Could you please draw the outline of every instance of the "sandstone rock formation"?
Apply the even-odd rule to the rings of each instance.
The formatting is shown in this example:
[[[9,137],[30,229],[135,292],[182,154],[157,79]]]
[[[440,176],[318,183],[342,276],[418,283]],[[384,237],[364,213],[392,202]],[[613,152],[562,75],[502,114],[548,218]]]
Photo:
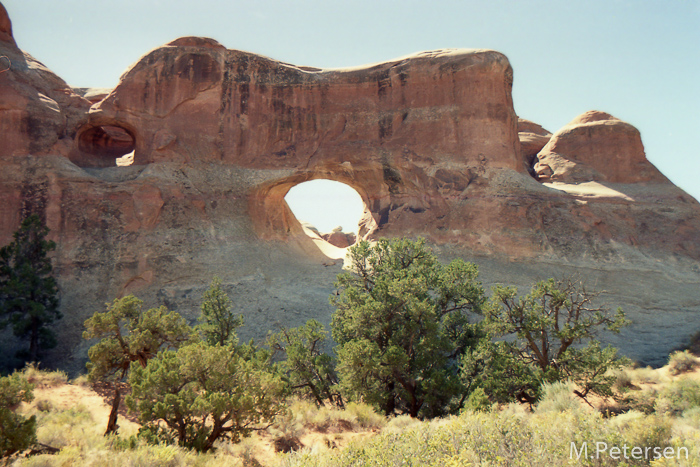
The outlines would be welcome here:
[[[92,106],[105,98],[111,93],[111,89],[107,88],[72,88],[72,91],[82,97],[89,101]]]
[[[51,361],[75,372],[83,368],[88,344],[81,341],[82,321],[117,296],[136,292],[148,305],[165,304],[195,321],[202,293],[217,274],[247,320],[242,337],[259,337],[278,325],[297,326],[312,317],[329,322],[331,311],[327,298],[343,262],[329,259],[291,212],[283,199],[293,185],[319,177],[347,183],[358,191],[366,205],[358,237],[425,236],[442,259],[461,257],[479,263],[484,284],[507,283],[527,287],[536,279],[579,273],[591,288],[606,288],[609,303],[625,307],[635,324],[618,338],[606,337],[631,356],[653,364],[697,329],[686,324],[700,313],[700,204],[664,178],[646,159],[637,130],[605,113],[587,113],[553,135],[516,115],[511,96],[512,68],[503,54],[484,50],[447,50],[428,52],[363,67],[335,71],[296,66],[222,46],[211,38],[181,38],[147,54],[128,71],[110,94],[73,89],[15,46],[5,9],[0,11],[0,54],[12,57],[12,71],[0,74],[0,121],[4,143],[0,149],[0,244],[8,243],[24,212],[43,214],[57,244],[55,264],[62,293],[61,345]],[[133,165],[118,168],[115,161],[133,151]],[[343,257],[337,243],[331,257]],[[539,153],[531,176],[533,151]]]
[[[631,125],[603,112],[597,111],[589,111],[576,118],[555,134],[538,154],[534,169],[539,179],[545,181],[577,182],[588,181],[603,181],[615,183],[628,183],[649,182],[664,183],[666,179],[646,158],[639,131]]]
[[[21,51],[17,46],[12,35],[12,26],[6,11],[0,4],[0,56],[6,57],[0,61],[0,69],[5,69],[9,64],[9,70],[0,74],[0,128],[2,128],[2,143],[0,147],[0,157],[12,155],[59,153],[66,153],[72,145],[76,130],[85,122],[90,105],[88,101],[75,94],[65,82],[28,54]]]
[[[342,231],[342,228],[338,227],[329,233],[323,234],[321,236],[324,240],[333,245],[339,248],[347,248],[353,245],[357,240],[356,236],[352,233],[347,233]]]
[[[0,42],[4,42],[9,44],[13,46],[16,46],[12,31],[12,26],[11,21],[7,12],[4,6],[0,2]]]
[[[518,118],[518,135],[520,143],[520,151],[521,157],[529,171],[533,173],[533,168],[537,155],[544,147],[548,143],[552,136],[550,132],[539,125],[526,119]]]

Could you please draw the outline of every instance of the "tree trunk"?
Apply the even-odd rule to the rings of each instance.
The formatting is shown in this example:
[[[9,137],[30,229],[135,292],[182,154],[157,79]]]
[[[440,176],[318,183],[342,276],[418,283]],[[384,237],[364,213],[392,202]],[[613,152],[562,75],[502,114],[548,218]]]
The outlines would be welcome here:
[[[395,408],[394,382],[393,381],[387,384],[387,399],[384,410],[386,417],[390,415],[394,412]]]
[[[30,342],[28,358],[29,356],[29,362],[34,363],[38,362],[38,349],[39,339],[40,323],[34,318],[32,318],[31,328],[30,335]]]
[[[305,385],[309,387],[309,388],[316,400],[319,407],[321,407],[325,404],[323,404],[323,399],[320,395],[317,389],[313,384],[309,382]]]
[[[417,398],[415,394],[415,389],[413,389],[410,393],[411,400],[410,411],[410,416],[413,418],[417,418],[418,412],[420,408]]]
[[[120,389],[115,385],[115,391],[110,414],[106,431],[104,436],[117,432],[118,428],[119,427],[117,423],[118,415],[118,410],[121,398]]]
[[[213,447],[215,442],[219,437],[223,431],[220,426],[217,422],[215,422],[211,432],[202,448],[202,452],[206,452],[210,451]]]

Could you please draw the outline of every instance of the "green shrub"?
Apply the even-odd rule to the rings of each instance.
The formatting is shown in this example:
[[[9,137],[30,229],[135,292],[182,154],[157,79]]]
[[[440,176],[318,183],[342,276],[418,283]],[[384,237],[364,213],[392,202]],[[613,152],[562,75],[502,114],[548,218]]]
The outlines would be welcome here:
[[[617,392],[622,392],[635,387],[633,383],[632,376],[628,370],[624,368],[621,368],[614,372],[615,378],[612,388]]]
[[[700,382],[687,378],[683,378],[669,384],[660,391],[655,403],[655,409],[657,413],[675,416],[680,416],[687,410],[693,407],[700,406]]]
[[[60,370],[51,371],[41,370],[37,364],[30,363],[21,371],[29,383],[34,385],[37,387],[55,387],[67,383],[68,379],[66,373]]]
[[[386,417],[376,412],[373,407],[366,404],[352,402],[347,404],[345,411],[345,413],[351,416],[361,428],[367,429],[382,428],[386,423]]]
[[[382,432],[383,433],[400,433],[405,431],[412,427],[423,424],[422,422],[408,415],[401,415],[390,418]]]
[[[323,325],[317,321],[312,319],[307,321],[305,325],[295,328],[288,329],[284,328],[280,332],[268,335],[267,344],[272,351],[274,357],[278,355],[283,358],[280,362],[280,368],[284,373],[291,393],[316,401],[320,407],[326,401],[339,407],[343,407],[343,397],[339,394],[337,385],[338,381],[333,357],[324,352],[327,340],[327,333]]]
[[[39,442],[53,447],[60,448],[68,446],[77,446],[86,447],[94,443],[94,437],[100,438],[102,427],[95,423],[89,410],[82,403],[65,410],[56,410],[44,412],[37,407],[37,437]]]
[[[485,300],[484,291],[477,279],[478,267],[457,259],[444,266],[427,246],[424,239],[413,241],[406,239],[381,239],[373,244],[363,241],[349,249],[351,265],[349,270],[338,275],[335,285],[337,290],[329,299],[336,308],[331,325],[338,363],[336,369],[344,398],[370,404],[387,415],[406,413],[414,417],[430,418],[458,411],[457,401],[466,388],[459,374],[456,358],[483,338],[483,333],[470,315],[479,311]]]
[[[518,466],[547,467],[563,465],[590,465],[587,458],[574,463],[570,456],[571,443],[602,441],[611,446],[622,446],[625,440],[618,431],[597,413],[585,411],[558,413],[530,413],[521,406],[513,405],[501,411],[492,411],[488,413],[465,411],[459,416],[420,422],[404,416],[393,419],[379,435],[368,439],[357,439],[344,449],[315,452],[304,450],[281,457],[279,465],[284,467],[417,466],[439,467],[448,466]],[[619,465],[617,460],[601,458],[593,465],[602,466]]]
[[[687,350],[679,351],[674,352],[670,355],[668,364],[669,368],[669,372],[673,375],[676,375],[688,372],[694,370],[700,363],[696,357]]]
[[[647,415],[639,414],[635,417],[630,417],[618,423],[621,429],[622,434],[628,446],[655,447],[665,448],[671,445],[672,425],[670,420],[657,415]]]
[[[49,412],[53,409],[53,405],[51,401],[46,399],[43,399],[36,401],[34,405],[38,411],[43,412]]]
[[[637,391],[631,391],[627,392],[621,402],[623,411],[627,411],[632,410],[641,412],[649,415],[655,411],[655,406],[658,395],[658,390],[654,388],[644,388]]]
[[[595,305],[597,294],[589,292],[582,283],[577,283],[570,279],[560,280],[549,279],[535,284],[527,296],[519,297],[517,287],[494,286],[490,303],[484,309],[484,326],[495,337],[507,338],[502,344],[520,363],[536,367],[544,380],[549,382],[570,380],[576,384],[578,396],[584,399],[591,393],[607,398],[613,395],[611,389],[615,379],[610,373],[626,365],[629,360],[617,357],[617,349],[608,346],[602,349],[596,335],[603,330],[619,333],[620,329],[630,323],[620,307],[614,312],[605,306]],[[536,394],[530,395],[522,393],[515,398],[533,404],[536,400]],[[503,379],[501,384],[513,384],[509,379]]]
[[[182,347],[175,351],[161,351],[156,358],[150,359],[145,367],[133,363],[130,372],[129,381],[133,392],[125,399],[130,410],[138,413],[140,421],[144,424],[143,435],[158,440],[176,440],[180,446],[206,452],[212,450],[216,441],[227,439],[237,442],[254,431],[270,425],[278,414],[285,412],[283,383],[278,375],[270,371],[270,364],[263,351],[247,356],[247,350],[235,348],[232,344],[211,346],[201,342]]]
[[[71,381],[71,384],[78,386],[85,387],[91,387],[91,384],[87,375],[86,374],[82,374],[75,378]]]
[[[542,386],[542,396],[536,407],[536,412],[556,412],[575,411],[581,409],[581,403],[573,393],[574,387],[572,383],[568,382],[557,382],[553,383],[544,383]]]
[[[655,384],[660,382],[660,376],[658,371],[654,369],[649,366],[642,368],[636,368],[630,371],[631,377],[633,381],[640,383]]]
[[[213,455],[206,455],[198,454],[176,446],[166,445],[154,445],[138,444],[133,449],[123,450],[112,448],[108,442],[110,438],[99,435],[98,440],[102,443],[89,450],[72,447],[66,447],[56,454],[33,456],[18,462],[18,467],[61,467],[84,466],[115,467],[133,466],[164,467],[180,467],[184,466],[201,467],[241,467],[245,465],[240,458],[234,457],[229,453]]]
[[[23,450],[36,442],[36,417],[25,418],[14,412],[22,402],[29,402],[33,399],[32,386],[21,373],[15,373],[10,376],[0,378],[0,457],[4,457]]]
[[[481,412],[487,412],[491,410],[492,404],[488,398],[483,388],[482,387],[478,387],[470,394],[464,406],[463,411]]]
[[[697,407],[692,407],[684,411],[682,416],[684,421],[690,426],[700,431],[700,406],[695,406]]]

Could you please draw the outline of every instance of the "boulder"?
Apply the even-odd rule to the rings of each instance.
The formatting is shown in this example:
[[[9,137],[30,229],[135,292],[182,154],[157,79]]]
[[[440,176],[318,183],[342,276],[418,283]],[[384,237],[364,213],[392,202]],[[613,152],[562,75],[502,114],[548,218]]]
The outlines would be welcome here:
[[[539,152],[534,169],[540,181],[554,181],[572,183],[591,181],[599,181],[617,183],[632,183],[647,182],[664,183],[668,180],[647,160],[639,131],[631,125],[603,112],[597,111],[589,111],[577,117],[553,135],[545,147]]]
[[[354,233],[350,233],[342,232],[342,230],[336,230],[325,234],[321,234],[321,238],[322,238],[330,244],[339,248],[347,248],[353,245],[356,241],[356,237]]]
[[[541,126],[528,120],[518,118],[518,135],[520,143],[520,155],[526,166],[529,171],[533,171],[533,167],[536,161],[536,156],[549,141],[551,138],[552,134]]]
[[[108,96],[111,91],[111,88],[72,88],[73,92],[89,101],[91,105],[101,101]]]

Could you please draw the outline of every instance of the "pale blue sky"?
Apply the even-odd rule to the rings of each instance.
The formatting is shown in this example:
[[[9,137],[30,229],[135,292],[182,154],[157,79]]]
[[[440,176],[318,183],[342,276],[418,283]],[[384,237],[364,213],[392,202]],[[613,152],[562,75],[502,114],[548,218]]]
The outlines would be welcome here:
[[[343,232],[357,232],[358,224],[364,209],[364,204],[359,194],[351,187],[339,182],[328,180],[313,180],[292,187],[285,198],[290,208],[298,219],[310,223],[322,233],[330,232],[337,227],[342,227]]]
[[[214,38],[227,47],[251,51],[290,63],[323,67],[345,67],[387,60],[418,51],[440,48],[490,48],[506,53],[514,69],[514,101],[516,112],[553,132],[581,113],[594,109],[608,112],[640,128],[649,159],[674,182],[696,198],[700,198],[700,153],[697,140],[700,130],[700,0],[451,0],[341,0],[228,1],[142,0],[1,0],[10,14],[18,44],[74,86],[113,87],[124,70],[151,49],[184,35],[201,35]]]

